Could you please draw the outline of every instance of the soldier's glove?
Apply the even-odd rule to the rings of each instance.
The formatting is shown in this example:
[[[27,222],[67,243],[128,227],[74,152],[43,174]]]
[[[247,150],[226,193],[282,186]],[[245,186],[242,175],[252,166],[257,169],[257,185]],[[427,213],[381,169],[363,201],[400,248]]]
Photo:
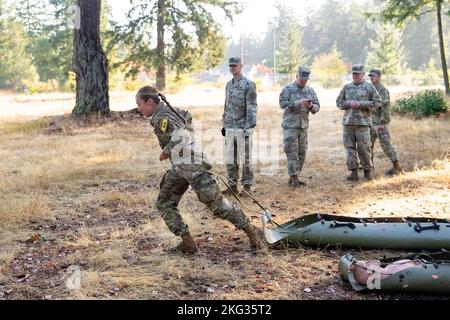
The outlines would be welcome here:
[[[225,136],[226,138],[226,129],[224,128],[222,128],[221,132],[224,138]]]

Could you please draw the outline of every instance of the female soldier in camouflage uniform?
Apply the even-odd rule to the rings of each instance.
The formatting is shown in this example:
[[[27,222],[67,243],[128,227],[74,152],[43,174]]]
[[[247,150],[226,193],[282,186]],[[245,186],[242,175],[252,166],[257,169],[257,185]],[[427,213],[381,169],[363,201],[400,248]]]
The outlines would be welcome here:
[[[182,237],[182,242],[175,248],[184,253],[193,253],[197,252],[197,246],[190,233],[188,226],[183,221],[178,209],[178,205],[183,195],[187,190],[189,186],[195,191],[200,201],[206,205],[218,217],[228,220],[238,228],[243,230],[248,235],[252,249],[261,249],[267,247],[262,230],[252,225],[241,209],[231,202],[224,198],[218,185],[209,171],[212,167],[205,154],[200,151],[196,150],[191,127],[192,118],[189,112],[176,108],[171,108],[164,96],[158,92],[155,88],[146,86],[140,89],[136,96],[136,101],[139,111],[146,117],[151,117],[151,124],[163,150],[160,156],[160,161],[171,160],[172,168],[165,173],[160,185],[160,192],[156,204],[157,208],[169,229],[176,235]]]

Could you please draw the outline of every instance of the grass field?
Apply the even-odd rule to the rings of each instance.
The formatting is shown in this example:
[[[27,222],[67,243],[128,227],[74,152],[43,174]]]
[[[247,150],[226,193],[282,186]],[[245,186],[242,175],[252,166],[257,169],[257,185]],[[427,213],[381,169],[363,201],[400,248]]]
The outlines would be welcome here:
[[[226,222],[214,218],[189,190],[179,206],[200,248],[199,255],[188,257],[168,254],[165,250],[179,241],[169,232],[154,207],[161,177],[171,164],[158,162],[160,149],[147,120],[137,117],[85,123],[72,121],[68,117],[42,118],[36,116],[36,121],[21,123],[9,121],[0,125],[0,299],[321,299],[417,299],[418,295],[406,295],[373,293],[357,294],[342,283],[337,270],[338,258],[346,252],[335,247],[327,250],[302,248],[271,251],[268,256],[252,254],[249,250],[245,235]],[[394,178],[386,178],[383,173],[391,166],[377,144],[375,157],[376,179],[370,182],[348,183],[342,139],[341,113],[333,104],[337,93],[332,90],[319,92],[323,110],[311,119],[308,157],[301,177],[309,186],[293,192],[287,185],[284,156],[280,144],[278,153],[282,161],[279,170],[261,174],[264,165],[257,165],[255,196],[275,214],[275,221],[282,222],[310,213],[328,213],[361,216],[399,216],[450,217],[450,119],[449,115],[422,120],[394,117],[391,129],[405,174]],[[202,121],[204,129],[220,130],[221,103],[207,107],[191,101],[184,104],[176,97],[172,97],[179,107],[187,106],[194,116],[194,121]],[[280,128],[282,113],[277,104],[277,93],[262,100],[258,117],[258,129]],[[76,265],[81,271],[81,288],[71,290],[65,285],[73,269]],[[243,210],[260,226],[259,210],[249,201],[244,202],[255,211]],[[359,255],[374,256],[392,253],[371,251]],[[449,298],[442,296],[422,295],[418,298]],[[224,166],[216,166],[214,171],[225,174]]]

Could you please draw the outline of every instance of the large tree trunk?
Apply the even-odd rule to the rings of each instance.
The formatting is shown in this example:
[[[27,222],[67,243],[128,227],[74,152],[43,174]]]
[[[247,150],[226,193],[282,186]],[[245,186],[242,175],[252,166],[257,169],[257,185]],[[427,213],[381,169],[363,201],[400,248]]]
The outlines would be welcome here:
[[[445,49],[443,32],[442,21],[442,0],[436,0],[437,8],[437,15],[438,29],[440,48],[441,59],[444,78],[445,90],[447,95],[450,95],[450,89],[449,80],[448,69],[446,60]]]
[[[77,4],[80,9],[80,29],[75,29],[73,60],[73,66],[76,77],[77,88],[76,89],[76,105],[72,113],[77,116],[92,114],[107,114],[110,112],[109,105],[109,96],[108,92],[109,88],[108,79],[108,63],[107,58],[101,46],[100,39],[100,24],[101,0],[77,0]]]
[[[164,37],[165,33],[164,31],[165,25],[165,0],[158,0],[158,6],[157,29],[157,67],[156,84],[156,88],[160,91],[164,91],[166,86],[166,74],[165,51],[165,41]]]

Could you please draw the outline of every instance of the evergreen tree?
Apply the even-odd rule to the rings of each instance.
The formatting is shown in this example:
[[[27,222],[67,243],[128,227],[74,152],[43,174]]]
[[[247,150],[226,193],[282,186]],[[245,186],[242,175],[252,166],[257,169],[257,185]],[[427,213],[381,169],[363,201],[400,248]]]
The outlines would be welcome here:
[[[215,20],[211,12],[211,7],[221,9],[231,21],[233,15],[240,12],[236,2],[232,0],[205,0],[201,1],[187,0],[175,1],[163,0],[136,0],[133,7],[128,13],[129,24],[122,26],[117,26],[115,31],[116,41],[120,41],[125,46],[130,48],[130,53],[121,63],[128,64],[136,73],[142,65],[148,69],[156,68],[156,85],[159,90],[165,90],[167,68],[173,69],[178,74],[188,71],[194,71],[200,60],[204,69],[215,66],[221,62],[225,49],[225,38],[221,31],[220,26]],[[157,37],[155,42],[153,35],[156,26]],[[156,49],[154,45],[156,41]]]
[[[363,15],[364,11],[363,7],[354,2],[350,3],[342,0],[328,0],[316,11],[308,15],[306,26],[304,30],[303,43],[306,49],[314,56],[330,52],[334,44],[337,44],[337,48],[342,54],[343,59],[349,63],[362,63],[361,58],[369,45],[369,41],[375,37],[374,33],[369,27],[368,22]]]
[[[430,59],[439,60],[439,52],[438,43],[432,38],[436,33],[436,16],[428,15],[419,20],[411,21],[406,22],[402,33],[402,42],[405,48],[406,59],[408,67],[414,70],[425,70]]]
[[[32,64],[31,57],[26,49],[28,44],[26,35],[21,24],[1,14],[0,17],[0,88],[7,88],[16,89],[18,88],[27,81],[33,81],[37,79],[36,71]],[[3,10],[3,4],[0,3],[0,6]]]
[[[416,20],[425,15],[432,13],[436,15],[437,26],[438,34],[437,41],[439,44],[441,61],[446,94],[450,95],[450,88],[448,70],[445,49],[446,49],[444,37],[443,19],[443,10],[445,14],[450,15],[450,11],[446,12],[447,8],[448,0],[411,0],[407,1],[403,0],[385,0],[384,3],[383,9],[380,13],[381,18],[386,22],[391,21],[399,25],[401,25],[409,19]]]
[[[42,0],[19,0],[14,2],[15,8],[15,16],[23,23],[25,31],[29,37],[34,38],[43,32],[44,28],[50,17],[49,13],[48,1]]]
[[[404,48],[401,41],[401,31],[393,26],[383,25],[378,32],[376,40],[371,40],[367,65],[372,68],[377,68],[381,69],[383,74],[388,76],[393,75],[399,75],[404,73],[406,66]]]
[[[297,70],[300,65],[305,65],[309,58],[306,51],[303,47],[301,42],[302,40],[302,36],[299,25],[293,22],[289,26],[281,41],[280,49],[277,53],[279,64],[278,72],[288,74],[292,77],[294,76]]]

